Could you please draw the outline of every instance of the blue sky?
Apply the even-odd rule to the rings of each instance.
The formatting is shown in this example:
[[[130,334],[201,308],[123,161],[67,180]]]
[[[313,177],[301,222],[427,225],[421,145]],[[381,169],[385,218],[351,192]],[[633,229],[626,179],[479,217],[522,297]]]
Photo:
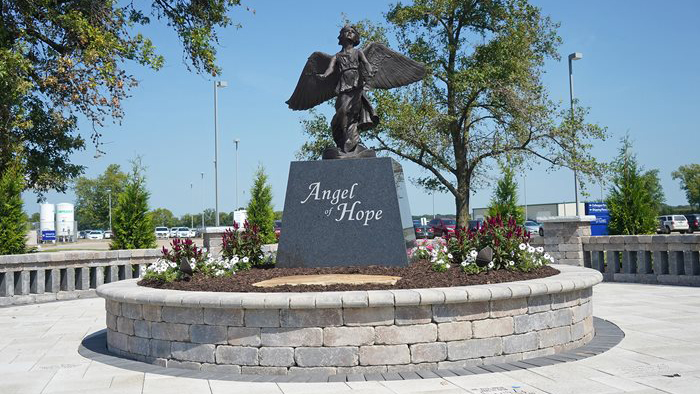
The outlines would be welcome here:
[[[575,93],[581,104],[591,108],[589,120],[608,128],[609,140],[596,143],[593,152],[600,160],[609,161],[616,155],[620,137],[629,132],[640,162],[647,169],[658,168],[668,204],[686,204],[685,195],[670,173],[683,164],[699,163],[700,129],[698,121],[700,82],[700,23],[700,2],[689,0],[665,4],[649,1],[566,1],[544,0],[532,2],[561,26],[558,32],[564,41],[559,50],[562,60],[546,62],[544,82],[552,99],[568,103],[569,91],[566,55],[581,51],[585,58],[574,63]],[[229,87],[219,90],[220,163],[219,167],[220,211],[231,211],[235,204],[235,158],[234,139],[239,138],[239,197],[242,206],[247,202],[253,174],[259,164],[264,165],[273,189],[275,210],[282,210],[290,161],[304,141],[299,121],[308,116],[305,111],[290,111],[284,103],[291,94],[307,57],[314,51],[337,52],[337,36],[343,13],[351,20],[369,19],[380,23],[391,2],[357,0],[353,2],[319,1],[246,1],[255,13],[236,8],[231,16],[244,26],[240,29],[229,29],[220,33],[219,63]],[[112,162],[128,169],[131,158],[142,154],[147,171],[151,208],[166,207],[178,215],[214,206],[213,158],[214,154],[213,79],[187,71],[176,35],[158,23],[143,30],[166,58],[165,68],[157,72],[129,65],[129,69],[141,82],[124,105],[126,116],[119,125],[110,125],[103,133],[105,155],[95,158],[96,150],[91,146],[73,156],[73,161],[87,166],[85,176],[96,177]],[[573,176],[570,170],[547,171],[545,166],[538,166],[526,171],[528,204],[573,201]],[[432,213],[432,197],[411,183],[408,187],[412,214]],[[454,198],[448,194],[437,194],[435,198],[435,212],[454,213]],[[487,206],[492,190],[489,185],[472,194],[470,208]],[[48,193],[48,203],[73,202],[74,195]],[[25,210],[30,213],[38,211],[35,195],[25,192]],[[411,163],[403,162],[404,172],[410,177],[422,175],[422,169]],[[598,184],[590,188],[591,197],[601,196]],[[82,135],[89,137],[89,124],[81,122]],[[331,116],[330,106],[322,106],[322,111]]]

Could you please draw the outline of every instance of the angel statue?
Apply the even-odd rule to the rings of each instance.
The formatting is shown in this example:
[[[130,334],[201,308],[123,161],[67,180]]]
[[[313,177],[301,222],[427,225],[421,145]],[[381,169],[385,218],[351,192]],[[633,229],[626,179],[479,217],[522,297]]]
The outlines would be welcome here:
[[[372,88],[388,89],[403,86],[421,80],[426,73],[424,65],[408,58],[379,43],[371,42],[361,50],[356,48],[360,41],[360,35],[354,27],[347,25],[341,29],[338,37],[342,50],[333,56],[320,52],[315,52],[309,57],[291,97],[286,103],[293,110],[304,110],[309,109],[336,96],[335,108],[336,112],[331,122],[332,134],[336,146],[327,148],[322,155],[323,159],[355,158],[375,157],[375,152],[361,144],[359,132],[373,128],[378,124],[379,120],[366,95],[366,91]]]

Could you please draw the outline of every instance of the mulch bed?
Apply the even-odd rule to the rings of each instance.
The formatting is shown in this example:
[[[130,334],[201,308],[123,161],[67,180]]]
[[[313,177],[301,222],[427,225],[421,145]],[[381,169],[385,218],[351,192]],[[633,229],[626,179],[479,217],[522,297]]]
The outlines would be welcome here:
[[[308,292],[333,291],[407,289],[440,287],[446,287],[498,283],[541,278],[555,275],[560,272],[548,265],[526,273],[501,270],[469,275],[455,268],[443,273],[432,271],[429,261],[417,261],[406,267],[395,267],[379,266],[357,267],[299,268],[280,268],[254,269],[238,272],[233,277],[225,278],[207,277],[203,275],[195,275],[187,280],[177,281],[169,283],[150,280],[142,280],[137,283],[142,286],[164,289],[195,291],[232,292]],[[341,284],[324,286],[320,285],[288,285],[265,288],[252,286],[252,284],[277,277],[297,275],[315,275],[318,274],[356,274],[401,276],[400,280],[394,285],[371,284],[355,285]]]

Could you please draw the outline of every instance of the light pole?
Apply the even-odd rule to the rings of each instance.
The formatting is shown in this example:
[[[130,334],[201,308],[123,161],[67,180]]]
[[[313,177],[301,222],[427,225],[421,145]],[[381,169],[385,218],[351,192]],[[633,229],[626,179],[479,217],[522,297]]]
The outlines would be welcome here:
[[[111,189],[107,189],[109,201],[109,227],[110,233],[112,230],[112,218],[111,205],[112,207],[111,200]]]
[[[236,152],[236,162],[235,183],[235,187],[236,205],[234,211],[234,212],[238,210],[239,208],[238,187],[238,170],[239,166],[238,153],[238,148],[240,140],[238,139],[234,140]]]
[[[435,219],[435,201],[434,197],[435,191],[433,190],[431,194],[432,194],[432,207],[433,215],[433,219]]]
[[[193,187],[193,183],[190,184],[191,192],[191,201],[194,206],[194,196]],[[194,227],[193,223],[194,217],[194,215],[192,214],[190,214],[191,218],[191,227],[189,228],[193,229]]]
[[[525,221],[529,220],[528,219],[528,208],[527,201],[526,174],[527,173],[523,172],[523,187],[524,195],[525,215]]]
[[[205,227],[204,218],[204,209],[205,211],[204,204],[204,173],[202,172],[201,171],[202,189],[202,205],[201,218],[202,230],[203,232]]]
[[[572,62],[575,60],[579,60],[583,57],[582,53],[577,52],[569,54],[568,59],[569,72],[570,92],[571,116],[571,124],[573,129],[574,123],[574,104],[573,77]],[[574,167],[575,194],[575,198],[576,216],[579,216],[579,201],[578,184],[577,169]],[[576,131],[572,129],[572,137],[574,145],[573,150],[574,156],[576,155],[575,138],[574,133]]]
[[[218,88],[222,88],[227,87],[227,81],[214,81],[214,114],[215,136],[215,157],[214,161],[215,179],[215,224],[217,227],[220,225],[219,218],[218,195],[218,119],[217,115],[218,97]]]

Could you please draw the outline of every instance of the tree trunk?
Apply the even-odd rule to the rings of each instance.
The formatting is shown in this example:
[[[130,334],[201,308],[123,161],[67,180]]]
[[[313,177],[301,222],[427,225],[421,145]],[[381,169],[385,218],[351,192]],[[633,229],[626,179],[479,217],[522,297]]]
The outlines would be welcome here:
[[[455,197],[456,210],[457,218],[457,226],[462,227],[468,228],[468,222],[470,217],[469,212],[469,200],[470,196],[469,189],[469,184],[468,180],[459,177],[457,181],[458,185],[458,193]]]

